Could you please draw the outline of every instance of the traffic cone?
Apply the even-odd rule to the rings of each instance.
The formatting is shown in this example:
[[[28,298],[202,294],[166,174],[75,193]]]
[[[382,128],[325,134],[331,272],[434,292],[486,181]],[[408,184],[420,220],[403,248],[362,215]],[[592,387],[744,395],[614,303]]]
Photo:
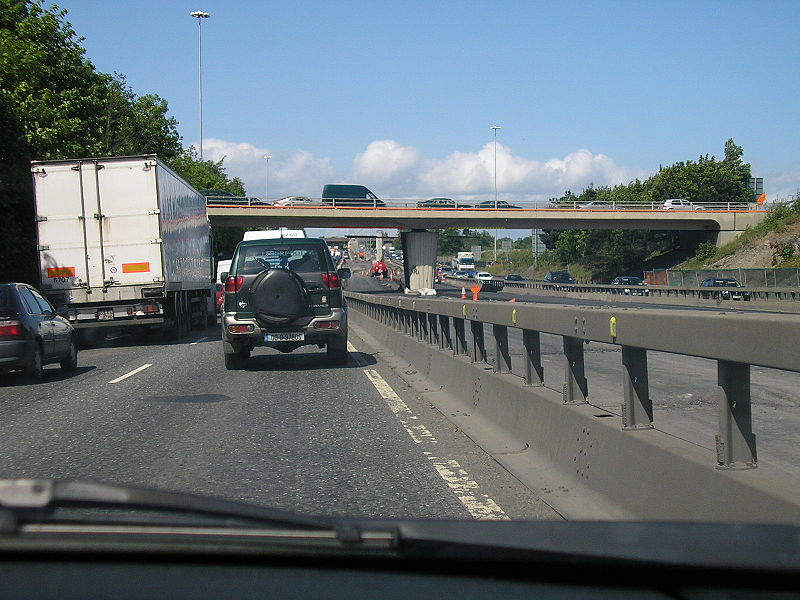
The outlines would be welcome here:
[[[467,297],[466,293],[466,289],[463,287],[462,286],[461,295],[461,299],[466,299]]]

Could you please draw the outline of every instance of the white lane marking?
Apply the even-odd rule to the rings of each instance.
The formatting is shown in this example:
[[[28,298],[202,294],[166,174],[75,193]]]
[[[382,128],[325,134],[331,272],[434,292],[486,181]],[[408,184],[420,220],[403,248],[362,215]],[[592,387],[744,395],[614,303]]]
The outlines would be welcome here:
[[[348,352],[352,353],[351,358],[353,359],[357,366],[363,367],[368,365],[365,360],[360,354],[360,353],[350,341],[348,341],[347,346]]]
[[[208,337],[203,337],[189,344],[191,345],[195,345],[205,341],[209,339]]]
[[[153,365],[148,363],[133,370],[128,373],[121,376],[108,382],[110,384],[115,384],[136,374],[148,368]]]
[[[509,518],[500,506],[489,496],[480,492],[480,487],[456,460],[438,457],[432,451],[422,451],[440,476],[473,518],[481,520],[509,520]],[[424,425],[417,423],[418,419],[391,387],[375,370],[364,370],[365,374],[386,402],[389,408],[396,416],[414,442],[433,450],[438,441]]]

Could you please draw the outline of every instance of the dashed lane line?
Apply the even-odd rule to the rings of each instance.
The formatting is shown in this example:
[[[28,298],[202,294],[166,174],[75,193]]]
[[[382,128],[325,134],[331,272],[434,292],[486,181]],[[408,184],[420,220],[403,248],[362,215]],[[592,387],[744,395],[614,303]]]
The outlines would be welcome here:
[[[359,352],[349,340],[347,343],[347,350],[351,353],[351,357],[358,367],[368,366],[366,362]]]
[[[108,382],[108,384],[115,384],[120,382],[148,368],[153,365],[149,363],[141,366],[119,377]]]
[[[415,443],[427,449],[422,452],[454,494],[473,518],[483,520],[509,520],[508,516],[494,500],[480,491],[480,486],[472,479],[464,468],[455,460],[438,456],[434,451],[437,447],[438,441],[428,428],[418,422],[418,418],[376,370],[365,369],[364,372]]]

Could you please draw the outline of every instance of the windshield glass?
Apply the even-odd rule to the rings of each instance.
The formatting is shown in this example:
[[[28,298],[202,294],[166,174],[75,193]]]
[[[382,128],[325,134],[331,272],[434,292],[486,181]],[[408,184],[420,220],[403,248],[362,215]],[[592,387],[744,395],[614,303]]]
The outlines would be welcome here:
[[[212,2],[208,13],[153,0],[115,2],[0,0],[0,240],[0,283],[13,282],[25,291],[0,286],[0,477],[83,479],[198,494],[312,515],[424,520],[672,521],[800,524],[800,173],[797,156],[800,11],[792,0],[761,3],[671,2],[418,2],[300,3]],[[11,305],[28,307],[12,326]]]

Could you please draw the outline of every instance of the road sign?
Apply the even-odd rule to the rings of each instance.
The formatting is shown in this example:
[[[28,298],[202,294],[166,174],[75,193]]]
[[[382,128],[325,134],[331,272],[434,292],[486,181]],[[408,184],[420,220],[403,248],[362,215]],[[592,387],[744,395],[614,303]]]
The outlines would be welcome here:
[[[470,249],[473,254],[474,260],[476,261],[480,261],[481,259],[481,246],[479,245],[473,245]]]
[[[506,239],[502,240],[502,251],[507,253],[511,251],[511,247],[512,243],[510,239]]]

